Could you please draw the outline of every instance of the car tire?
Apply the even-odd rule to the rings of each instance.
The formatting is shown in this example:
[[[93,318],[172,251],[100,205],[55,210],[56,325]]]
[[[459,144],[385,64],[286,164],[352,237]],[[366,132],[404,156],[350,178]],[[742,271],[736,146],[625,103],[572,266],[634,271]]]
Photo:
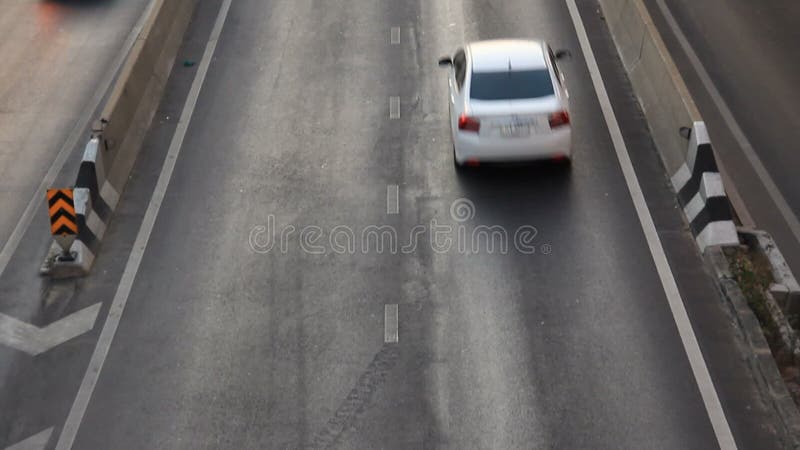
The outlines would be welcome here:
[[[463,172],[466,167],[464,163],[461,163],[457,160],[455,150],[455,145],[453,145],[453,155],[452,153],[453,164],[457,172]]]

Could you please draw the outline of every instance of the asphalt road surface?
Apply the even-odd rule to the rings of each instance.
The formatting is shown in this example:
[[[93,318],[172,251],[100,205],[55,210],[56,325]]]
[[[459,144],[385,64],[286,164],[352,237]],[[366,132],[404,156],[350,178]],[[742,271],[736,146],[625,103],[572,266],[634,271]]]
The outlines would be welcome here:
[[[177,448],[665,448],[714,448],[728,428],[740,448],[781,448],[784,437],[744,360],[741,344],[688,233],[594,2],[580,1],[579,9],[649,209],[698,340],[722,407],[720,411],[702,394],[688,355],[699,355],[681,337],[626,181],[566,2],[549,0],[404,2],[281,0],[236,0],[228,12],[212,59],[178,155],[170,145],[185,99],[194,100],[190,86],[205,64],[177,68],[90,279],[72,282],[69,312],[99,300],[105,304],[95,331],[35,358],[3,349],[0,362],[10,367],[1,390],[0,443],[12,444],[54,426],[47,448],[106,449]],[[570,89],[575,146],[573,167],[478,168],[459,175],[453,169],[447,115],[446,75],[435,62],[465,41],[509,36],[543,38],[574,55],[562,65]],[[202,2],[178,59],[201,61],[221,2]],[[505,253],[468,239],[480,225],[506,231],[510,242]],[[115,333],[100,332],[111,301],[121,293],[127,302]],[[161,206],[148,241],[132,244],[147,207]],[[360,239],[373,226],[398,238],[397,248]],[[3,296],[32,289],[6,274],[0,280]],[[86,368],[94,350],[110,344],[101,372]],[[155,185],[164,162],[175,165],[165,192]],[[452,226],[450,247],[429,237],[443,226]],[[130,249],[144,254],[140,265],[125,267]],[[530,232],[521,252],[513,237],[520,228]],[[400,97],[400,114],[390,116],[391,97]],[[714,429],[709,415],[723,416],[724,429]]]
[[[687,82],[707,123],[716,149],[730,176],[734,181],[756,226],[773,234],[795,274],[800,273],[800,185],[798,179],[800,130],[796,125],[800,120],[800,61],[792,50],[800,45],[800,31],[796,25],[800,14],[800,3],[789,0],[758,2],[743,0],[710,0],[701,2],[681,0],[646,0],[648,6]],[[683,49],[676,37],[682,35],[689,50]],[[666,21],[664,11],[674,18],[673,27]],[[694,53],[694,62],[687,56]]]

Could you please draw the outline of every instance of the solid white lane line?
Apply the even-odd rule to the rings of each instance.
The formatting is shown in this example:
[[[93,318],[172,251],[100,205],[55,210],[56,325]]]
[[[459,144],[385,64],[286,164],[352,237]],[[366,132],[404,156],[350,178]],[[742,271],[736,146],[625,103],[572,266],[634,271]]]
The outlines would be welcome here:
[[[736,444],[726,418],[681,297],[673,274],[670,268],[632,164],[620,129],[612,107],[575,0],[566,1],[588,69],[630,194],[658,273],[684,348],[719,445],[723,449],[736,449]]]
[[[390,119],[400,119],[400,97],[392,96],[390,99],[390,111],[389,115]]]
[[[696,72],[701,81],[720,113],[725,123],[740,146],[743,152],[786,222],[795,239],[800,243],[800,221],[794,213],[770,175],[745,134],[729,107],[712,81],[710,76],[667,6],[663,0],[656,0],[656,3],[665,19]]]
[[[155,188],[116,292],[107,318],[80,387],[60,435],[56,450],[66,450],[72,447],[91,398],[122,316],[125,307],[167,189],[201,90],[226,19],[232,0],[224,0],[221,7],[183,109]]]
[[[392,27],[391,30],[391,43],[392,45],[396,45],[400,44],[400,37],[401,39],[400,31],[400,27]]]
[[[395,215],[399,213],[399,185],[387,185],[387,214],[391,215]]]
[[[83,133],[93,118],[93,114],[97,109],[126,59],[138,37],[157,0],[151,0],[127,37],[118,55],[100,81],[94,95],[84,110],[79,114],[80,120],[76,123],[48,169],[40,184],[26,207],[14,229],[0,252],[0,277],[5,270],[39,208],[44,205],[46,190],[51,187],[73,149],[78,143],[79,139],[87,136]]]
[[[386,304],[384,314],[384,343],[398,343],[399,341],[398,309],[398,304]]]

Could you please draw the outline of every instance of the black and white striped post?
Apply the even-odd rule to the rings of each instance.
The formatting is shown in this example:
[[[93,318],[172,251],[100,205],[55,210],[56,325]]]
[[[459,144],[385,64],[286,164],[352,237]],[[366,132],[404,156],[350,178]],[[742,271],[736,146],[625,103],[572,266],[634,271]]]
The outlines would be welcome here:
[[[66,262],[49,257],[41,271],[55,278],[87,275],[98,252],[100,243],[112,214],[114,205],[110,204],[106,199],[107,195],[103,196],[103,186],[109,185],[106,179],[102,157],[101,137],[95,134],[86,145],[75,185],[75,206],[78,229],[77,239],[72,243],[71,252],[77,256],[73,261]]]
[[[730,204],[723,185],[706,127],[704,122],[695,122],[689,136],[689,146],[685,162],[673,176],[671,180],[679,201],[690,224],[690,228],[702,253],[708,246],[739,246],[739,241]]]

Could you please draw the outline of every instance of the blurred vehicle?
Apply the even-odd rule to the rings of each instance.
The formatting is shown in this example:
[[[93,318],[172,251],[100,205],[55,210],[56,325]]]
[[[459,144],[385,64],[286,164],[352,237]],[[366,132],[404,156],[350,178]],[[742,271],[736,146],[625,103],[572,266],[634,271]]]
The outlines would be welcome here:
[[[506,162],[550,159],[569,163],[572,153],[572,144],[568,94],[563,74],[557,66],[557,60],[569,55],[569,51],[554,52],[546,42],[523,40],[492,40],[469,43],[450,57],[441,57],[439,66],[449,68],[449,92],[451,129],[454,147],[454,161],[457,166],[478,164],[482,162]]]

